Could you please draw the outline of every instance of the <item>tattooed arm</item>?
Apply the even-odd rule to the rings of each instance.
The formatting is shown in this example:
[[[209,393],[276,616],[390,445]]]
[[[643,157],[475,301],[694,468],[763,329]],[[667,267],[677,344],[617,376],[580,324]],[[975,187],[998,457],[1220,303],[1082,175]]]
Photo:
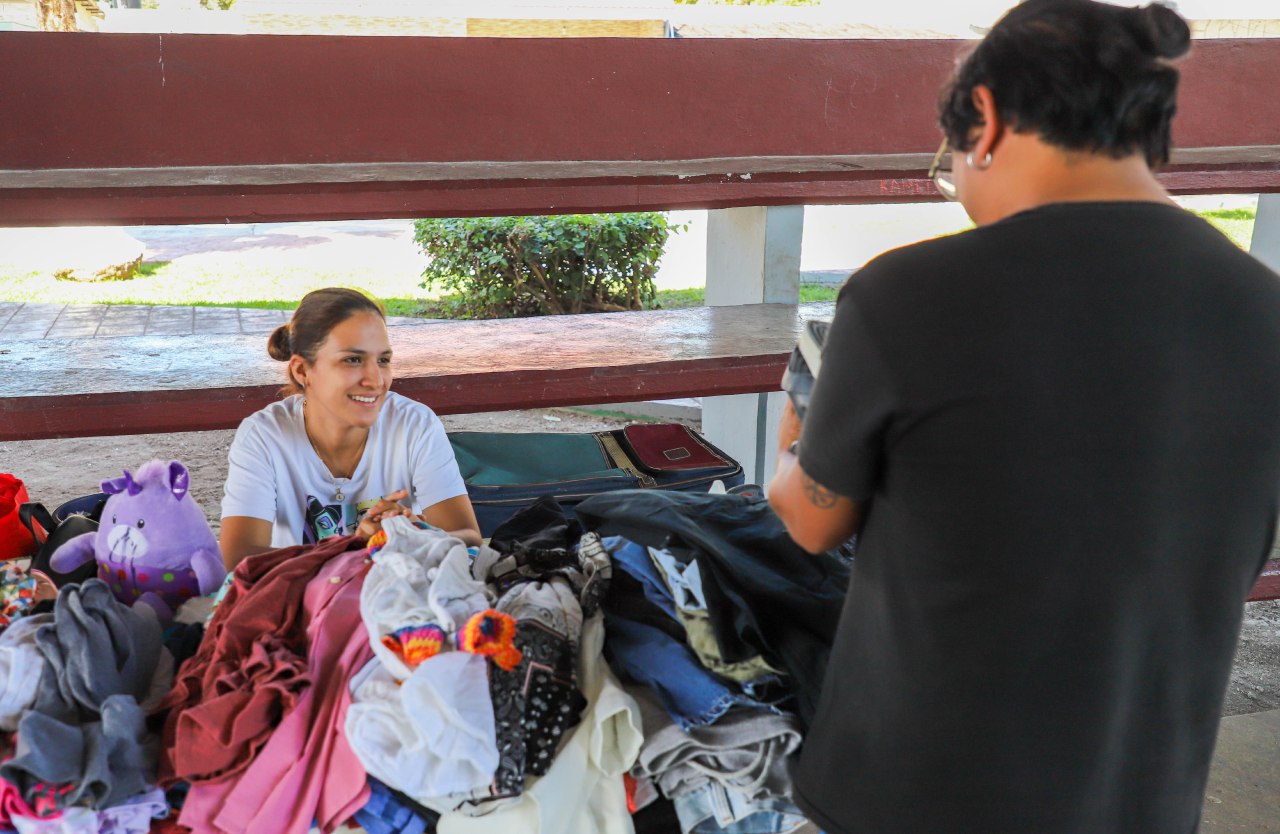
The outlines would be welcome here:
[[[806,551],[816,553],[833,548],[847,540],[857,529],[861,519],[860,508],[855,502],[826,488],[804,472],[790,446],[800,435],[800,425],[788,401],[779,432],[779,455],[776,471],[769,485],[768,494],[770,504],[784,523],[793,540]]]

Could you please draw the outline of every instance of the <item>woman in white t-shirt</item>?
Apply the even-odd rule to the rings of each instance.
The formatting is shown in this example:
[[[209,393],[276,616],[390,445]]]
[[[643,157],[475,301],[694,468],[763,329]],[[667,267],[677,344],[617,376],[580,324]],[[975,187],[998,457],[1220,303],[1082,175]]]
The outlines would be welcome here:
[[[276,329],[268,340],[268,354],[287,365],[289,395],[246,418],[239,427],[229,453],[229,472],[223,501],[220,546],[229,571],[247,555],[273,548],[318,541],[333,535],[356,533],[372,535],[386,516],[411,513],[473,545],[481,542],[478,524],[441,421],[427,406],[391,392],[392,351],[381,305],[360,293],[333,287],[306,294],[289,323]]]

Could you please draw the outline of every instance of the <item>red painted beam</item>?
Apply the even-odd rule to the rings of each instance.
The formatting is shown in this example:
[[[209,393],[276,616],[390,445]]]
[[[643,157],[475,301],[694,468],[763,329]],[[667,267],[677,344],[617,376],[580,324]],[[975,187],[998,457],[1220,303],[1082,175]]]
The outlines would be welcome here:
[[[21,128],[0,136],[0,169],[108,168],[386,162],[657,160],[931,151],[938,133],[932,124],[937,92],[962,41],[883,41],[429,38],[310,36],[288,37],[0,32],[0,78],[6,79],[6,121]]]
[[[397,391],[425,402],[444,414],[779,390],[781,375],[803,319],[832,315],[832,303],[800,305],[757,305],[406,326],[392,329]],[[246,416],[273,400],[283,380],[283,365],[265,357],[265,336],[203,336],[78,340],[36,340],[8,342],[0,360],[0,441],[233,428]],[[33,386],[27,368],[39,368],[40,386]]]
[[[491,39],[68,34],[0,32],[0,84],[5,93],[6,129],[0,132],[0,224],[194,222],[501,214],[801,203],[893,202],[936,198],[921,174],[939,138],[935,116],[937,92],[966,41]],[[1187,61],[1174,141],[1195,155],[1165,181],[1180,193],[1280,190],[1280,99],[1260,94],[1280,72],[1280,39],[1198,41]],[[76,73],[49,71],[75,65]]]
[[[1280,599],[1280,560],[1273,559],[1266,563],[1260,576],[1250,593],[1248,601],[1255,601]]]
[[[414,183],[372,184],[358,188],[316,184],[304,188],[186,189],[49,189],[0,192],[0,226],[31,226],[111,223],[122,225],[483,216],[496,213],[514,215],[720,208],[739,206],[906,203],[938,201],[936,189],[919,171],[912,176],[814,179],[807,175],[762,177],[746,180],[739,177],[700,181],[585,182],[573,180],[545,183],[458,184]],[[1176,194],[1254,193],[1280,191],[1280,164],[1268,163],[1242,169],[1200,170],[1173,169],[1160,176],[1166,187]]]

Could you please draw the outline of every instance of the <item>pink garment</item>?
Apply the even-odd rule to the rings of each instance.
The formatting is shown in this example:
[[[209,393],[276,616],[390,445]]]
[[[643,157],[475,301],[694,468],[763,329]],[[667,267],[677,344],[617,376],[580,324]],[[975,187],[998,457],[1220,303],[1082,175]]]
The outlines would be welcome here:
[[[37,811],[30,806],[16,786],[6,780],[0,779],[0,828],[13,829],[12,819],[16,816],[29,817],[38,817]],[[54,806],[53,813],[46,813],[43,818],[48,819],[58,818],[62,814]]]
[[[360,614],[360,593],[369,562],[365,551],[350,551],[327,562],[306,587],[304,606],[309,616],[307,661],[313,683],[276,728],[249,767],[231,779],[191,785],[179,822],[197,834],[244,834],[269,831],[275,834],[307,834],[314,818],[319,828],[328,834],[365,805],[369,795],[365,770],[348,744],[343,729],[351,698],[347,682],[374,655]]]

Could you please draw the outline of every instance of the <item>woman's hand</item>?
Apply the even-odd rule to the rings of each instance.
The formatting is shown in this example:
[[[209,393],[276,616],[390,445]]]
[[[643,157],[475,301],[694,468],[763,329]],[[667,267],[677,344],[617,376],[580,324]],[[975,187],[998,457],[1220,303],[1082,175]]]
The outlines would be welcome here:
[[[362,538],[367,539],[380,530],[383,520],[391,517],[412,515],[411,509],[398,502],[409,496],[407,489],[400,489],[382,497],[371,507],[365,513],[356,531],[356,535]]]

